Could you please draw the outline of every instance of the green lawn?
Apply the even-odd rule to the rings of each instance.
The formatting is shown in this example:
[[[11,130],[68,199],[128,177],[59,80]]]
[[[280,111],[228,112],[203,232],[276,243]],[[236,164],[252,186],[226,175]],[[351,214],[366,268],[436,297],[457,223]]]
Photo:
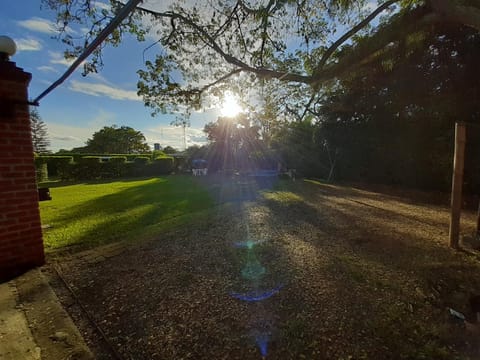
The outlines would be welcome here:
[[[152,237],[169,228],[188,222],[213,206],[213,201],[206,190],[195,182],[193,178],[186,176],[170,176],[166,177],[145,179],[128,179],[109,182],[87,182],[79,184],[57,183],[44,183],[39,186],[48,186],[53,199],[49,201],[40,202],[40,210],[43,225],[50,225],[44,231],[44,241],[47,251],[66,246],[77,245],[82,248],[95,246],[110,242],[122,240],[130,240],[134,241],[148,237]]]

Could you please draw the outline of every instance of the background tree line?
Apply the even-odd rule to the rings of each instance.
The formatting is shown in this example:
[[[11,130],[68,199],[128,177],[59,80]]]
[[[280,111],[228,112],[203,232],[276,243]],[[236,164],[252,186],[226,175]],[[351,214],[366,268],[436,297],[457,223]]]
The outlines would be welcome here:
[[[323,90],[318,101],[304,117],[281,115],[282,109],[271,101],[256,114],[250,114],[250,118],[227,119],[221,118],[204,128],[212,145],[203,149],[191,149],[196,155],[210,158],[217,168],[224,164],[235,164],[233,153],[244,151],[248,154],[240,157],[254,163],[256,152],[274,161],[280,161],[304,175],[333,180],[369,182],[448,191],[452,173],[455,121],[463,121],[480,125],[479,81],[480,77],[480,36],[477,31],[469,28],[441,24],[434,27],[420,39],[411,38],[412,44],[405,48],[399,48],[387,58],[379,58],[352,75],[335,82]],[[465,179],[466,190],[476,194],[480,185],[480,127],[470,126],[468,134]]]
[[[145,105],[156,111],[178,110],[179,105],[198,108],[208,96],[217,96],[227,90],[240,93],[267,82],[264,103],[244,120],[235,118],[233,125],[221,119],[205,127],[211,144],[205,148],[192,150],[209,157],[216,168],[239,167],[267,158],[277,159],[307,176],[341,180],[375,182],[444,190],[448,190],[451,174],[454,122],[460,120],[478,124],[478,76],[480,13],[478,1],[432,0],[379,1],[374,10],[364,1],[292,2],[288,1],[246,2],[239,0],[208,4],[200,13],[196,3],[172,2],[166,10],[140,6],[107,42],[117,46],[127,32],[134,33],[141,42],[147,30],[143,22],[146,18],[156,25],[162,50],[155,58],[146,61],[144,69],[139,70],[139,92],[144,98]],[[78,18],[70,16],[90,0],[68,3],[55,0],[46,2],[58,15],[64,24],[94,24],[87,36],[90,40],[101,30],[103,22],[94,11]],[[466,171],[467,188],[478,188],[477,136],[475,130],[469,132]],[[72,57],[83,50],[72,42]],[[112,1],[111,13],[118,11],[120,4]],[[192,58],[192,48],[200,55]],[[191,84],[206,84],[198,89]],[[96,71],[96,66],[85,70]]]
[[[395,52],[394,63],[381,58],[352,76],[334,83],[321,94],[321,99],[305,118],[297,121],[284,122],[274,129],[272,147],[277,150],[291,167],[295,167],[306,175],[326,178],[333,177],[338,180],[358,181],[393,184],[422,188],[448,190],[451,178],[455,121],[464,121],[479,125],[480,106],[479,101],[479,85],[480,37],[477,31],[465,27],[437,26],[417,46]],[[473,191],[480,186],[480,153],[479,149],[480,129],[473,126],[469,128],[467,143],[466,176],[467,190]]]

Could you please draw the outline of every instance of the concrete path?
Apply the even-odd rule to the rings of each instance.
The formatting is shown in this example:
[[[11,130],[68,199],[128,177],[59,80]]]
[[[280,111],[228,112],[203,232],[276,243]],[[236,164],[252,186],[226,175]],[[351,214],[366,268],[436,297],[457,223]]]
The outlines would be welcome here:
[[[17,304],[19,303],[17,290],[13,280],[11,282],[0,284],[0,359],[5,360],[14,360],[18,359],[33,360],[41,359],[41,349],[36,344],[28,324],[26,317],[24,313]]]
[[[95,358],[85,344],[81,335],[69,316],[65,311],[41,271],[34,269],[9,282],[0,284],[0,360],[15,360],[19,359],[32,360],[42,359],[47,360],[58,360],[65,359],[85,360]]]

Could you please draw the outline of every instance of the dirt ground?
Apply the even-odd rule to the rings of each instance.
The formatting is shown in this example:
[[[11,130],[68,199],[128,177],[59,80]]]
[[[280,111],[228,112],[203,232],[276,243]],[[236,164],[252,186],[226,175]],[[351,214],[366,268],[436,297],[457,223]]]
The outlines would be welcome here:
[[[474,359],[480,357],[478,335],[450,316],[447,309],[452,308],[469,316],[469,296],[480,293],[480,257],[473,251],[455,251],[447,248],[449,212],[441,199],[433,206],[431,195],[418,192],[401,192],[384,188],[379,192],[353,187],[328,185],[313,181],[296,181],[269,189],[267,183],[261,193],[247,180],[208,183],[219,204],[211,216],[186,228],[176,230],[141,244],[124,246],[124,251],[105,252],[100,248],[85,254],[54,254],[49,257],[52,285],[98,359],[261,359],[364,359]],[[462,233],[472,233],[476,216],[466,213],[462,220]],[[74,295],[65,286],[55,270],[56,268]]]

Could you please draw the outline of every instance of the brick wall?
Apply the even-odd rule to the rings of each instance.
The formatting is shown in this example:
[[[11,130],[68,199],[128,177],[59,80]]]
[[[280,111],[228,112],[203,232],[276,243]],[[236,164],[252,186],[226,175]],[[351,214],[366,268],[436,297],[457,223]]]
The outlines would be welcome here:
[[[0,60],[0,280],[4,280],[21,273],[32,267],[44,264],[44,254],[38,202],[38,194],[36,184],[28,105],[27,104],[28,95],[27,90],[31,75],[16,67],[14,63]]]

